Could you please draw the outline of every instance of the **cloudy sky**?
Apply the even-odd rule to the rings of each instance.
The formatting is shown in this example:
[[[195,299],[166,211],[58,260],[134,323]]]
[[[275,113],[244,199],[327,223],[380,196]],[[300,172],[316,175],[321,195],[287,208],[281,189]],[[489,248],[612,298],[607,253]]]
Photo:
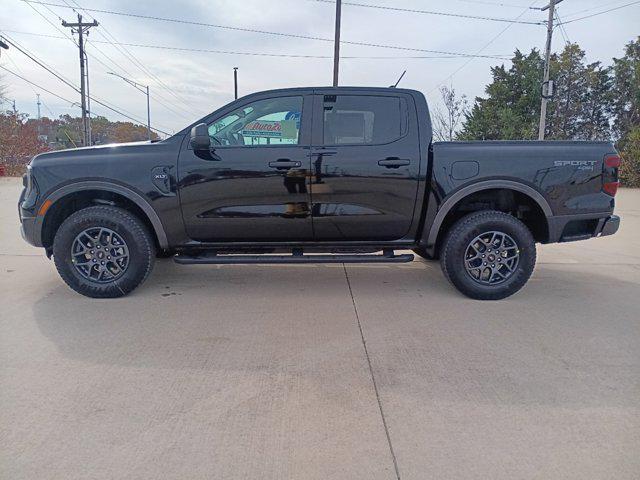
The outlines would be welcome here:
[[[61,18],[72,21],[78,11],[86,20],[97,19],[101,26],[91,29],[88,46],[91,95],[143,121],[147,118],[145,96],[109,72],[114,72],[151,87],[151,125],[171,133],[233,99],[233,66],[239,67],[239,95],[272,88],[326,85],[332,83],[332,41],[334,24],[335,5],[329,0],[91,0],[44,0],[48,5],[20,0],[2,0],[0,8],[0,31],[74,84],[79,84],[78,48],[66,37],[70,30],[60,25]],[[421,90],[433,104],[438,98],[438,86],[444,83],[472,98],[481,94],[490,77],[490,66],[501,64],[517,48],[526,51],[544,46],[545,27],[536,23],[546,19],[546,13],[528,8],[544,6],[548,1],[514,0],[353,0],[343,5],[342,38],[346,43],[341,44],[340,85],[389,86],[406,69],[401,86]],[[552,49],[560,50],[567,39],[580,44],[590,61],[611,62],[611,58],[622,56],[624,45],[640,33],[640,2],[596,0],[566,0],[558,6],[559,18],[566,23],[564,31],[556,30]],[[33,87],[5,71],[0,71],[8,99],[15,99],[17,109],[36,116],[36,92],[41,94],[43,116],[79,115],[79,108],[42,90],[46,89],[72,102],[78,102],[79,94],[13,48],[1,52],[0,65],[33,81],[40,87]],[[92,110],[113,120],[124,118],[94,103]],[[499,58],[467,58],[455,54],[476,54]],[[628,4],[635,4],[584,19],[580,18]],[[153,20],[135,15],[160,17],[184,22]],[[483,18],[428,14],[423,11]],[[369,7],[365,5],[411,10],[405,11]]]

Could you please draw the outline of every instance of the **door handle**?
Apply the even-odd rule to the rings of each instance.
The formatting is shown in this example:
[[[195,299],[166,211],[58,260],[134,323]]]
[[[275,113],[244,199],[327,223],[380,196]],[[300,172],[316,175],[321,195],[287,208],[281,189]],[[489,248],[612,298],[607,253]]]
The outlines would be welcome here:
[[[335,150],[329,150],[322,148],[312,151],[312,155],[319,156],[325,156],[336,155],[338,152]]]
[[[268,165],[270,168],[274,168],[280,170],[287,170],[292,168],[301,167],[301,161],[294,161],[287,159],[277,159],[279,160],[269,162]]]
[[[378,161],[378,165],[383,166],[387,168],[398,168],[402,166],[406,166],[410,164],[410,160],[406,159],[402,159],[395,157],[389,157],[385,159]]]

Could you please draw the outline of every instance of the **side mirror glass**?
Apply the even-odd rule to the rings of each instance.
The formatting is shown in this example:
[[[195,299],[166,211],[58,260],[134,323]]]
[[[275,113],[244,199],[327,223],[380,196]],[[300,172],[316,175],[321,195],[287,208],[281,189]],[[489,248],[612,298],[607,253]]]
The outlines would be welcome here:
[[[201,123],[196,125],[191,129],[190,140],[190,144],[194,151],[209,150],[211,145],[211,140],[209,136],[207,124]]]

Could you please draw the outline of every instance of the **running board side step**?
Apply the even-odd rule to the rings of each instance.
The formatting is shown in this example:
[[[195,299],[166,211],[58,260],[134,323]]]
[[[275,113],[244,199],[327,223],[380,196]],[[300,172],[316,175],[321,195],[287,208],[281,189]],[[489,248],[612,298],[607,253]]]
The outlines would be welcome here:
[[[322,263],[404,263],[413,261],[414,254],[405,254],[395,255],[392,250],[386,251],[382,254],[337,254],[315,255],[307,255],[297,252],[291,255],[278,255],[266,254],[252,255],[218,254],[206,253],[192,256],[181,254],[175,256],[174,261],[179,264],[299,264]]]

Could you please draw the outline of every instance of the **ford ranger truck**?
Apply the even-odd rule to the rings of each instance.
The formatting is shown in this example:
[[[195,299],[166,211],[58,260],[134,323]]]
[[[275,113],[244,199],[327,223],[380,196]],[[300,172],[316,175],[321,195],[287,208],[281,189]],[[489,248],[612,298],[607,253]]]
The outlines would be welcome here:
[[[334,87],[330,88],[296,88],[259,92],[236,100],[162,141],[89,147],[38,154],[29,163],[19,204],[22,235],[28,243],[43,248],[65,282],[74,290],[89,297],[119,297],[130,293],[150,275],[156,258],[171,256],[178,264],[346,263],[399,263],[413,261],[414,254],[429,260],[439,259],[445,277],[462,293],[474,299],[495,300],[511,296],[525,285],[534,270],[537,243],[568,242],[615,234],[621,221],[614,213],[620,158],[610,142],[530,141],[434,142],[427,101],[419,91],[391,88]]]

